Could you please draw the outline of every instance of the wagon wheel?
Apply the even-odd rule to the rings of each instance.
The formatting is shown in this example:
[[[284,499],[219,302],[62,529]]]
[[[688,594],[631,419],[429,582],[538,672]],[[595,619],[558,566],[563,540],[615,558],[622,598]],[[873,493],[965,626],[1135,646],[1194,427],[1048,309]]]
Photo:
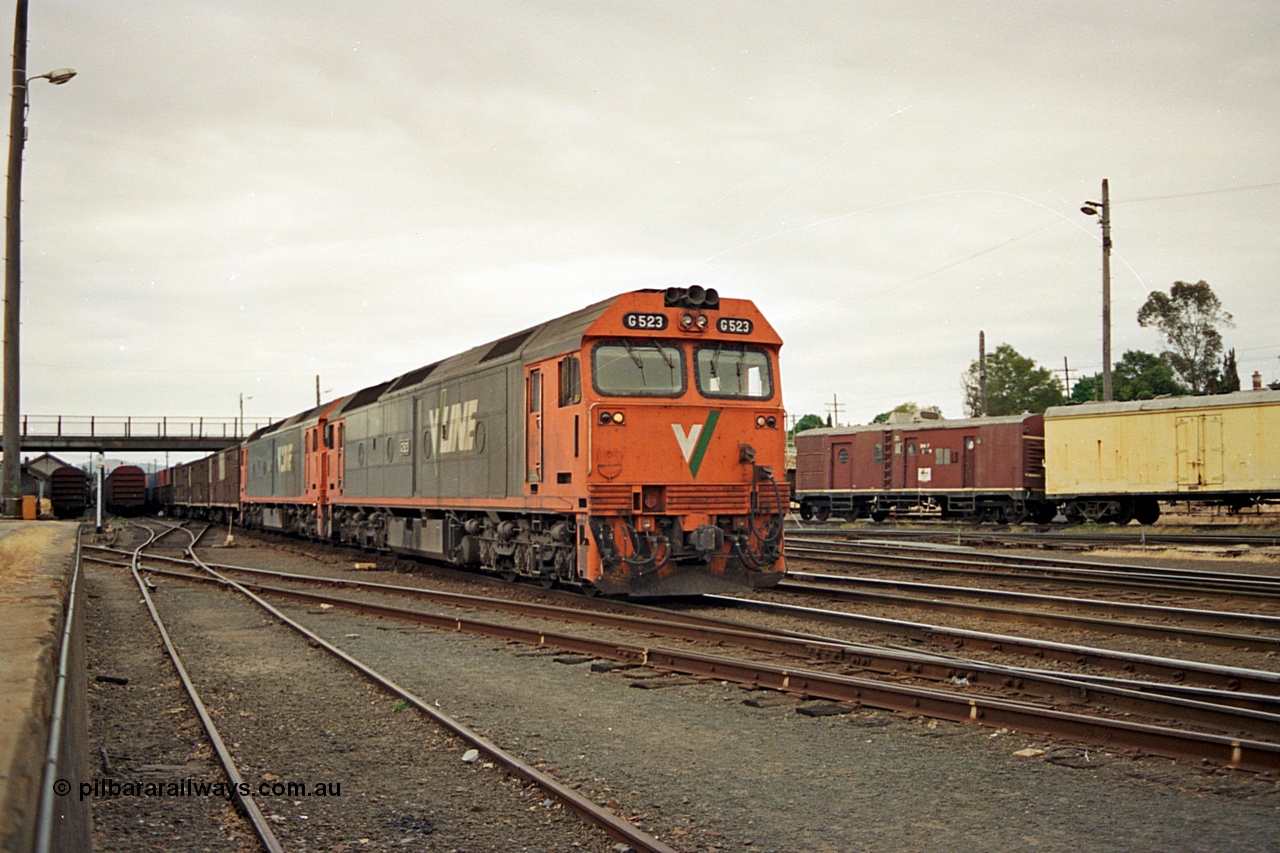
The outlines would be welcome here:
[[[1158,519],[1160,515],[1160,507],[1158,502],[1153,498],[1146,498],[1137,500],[1135,508],[1135,516],[1139,523],[1143,525],[1150,525],[1155,523]]]
[[[1117,510],[1111,520],[1120,526],[1124,526],[1130,523],[1133,519],[1135,515],[1135,507],[1132,501],[1121,501]]]
[[[881,523],[888,519],[890,512],[885,509],[878,509],[870,512],[870,517],[873,522],[877,523]]]
[[[830,506],[823,504],[814,508],[814,516],[818,522],[825,522],[830,517],[831,511]]]
[[[800,516],[802,520],[809,521],[813,519],[814,515],[814,510],[813,505],[807,502],[802,502],[800,509]]]
[[[1005,519],[1008,524],[1021,524],[1026,521],[1031,514],[1030,510],[1025,503],[1019,502],[1006,509],[1005,514]]]

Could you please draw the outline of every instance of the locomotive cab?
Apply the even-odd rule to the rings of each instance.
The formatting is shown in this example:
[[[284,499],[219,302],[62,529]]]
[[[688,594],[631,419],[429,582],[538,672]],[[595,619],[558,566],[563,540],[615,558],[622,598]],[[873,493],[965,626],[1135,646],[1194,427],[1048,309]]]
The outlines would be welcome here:
[[[690,594],[775,585],[783,574],[782,515],[786,509],[784,420],[777,371],[780,338],[748,300],[719,300],[715,292],[695,288],[628,294],[587,329],[579,356],[581,386],[568,389],[569,397],[581,397],[573,415],[581,430],[572,433],[586,492],[578,539],[579,574],[599,591],[637,595]],[[567,390],[561,373],[561,399]]]

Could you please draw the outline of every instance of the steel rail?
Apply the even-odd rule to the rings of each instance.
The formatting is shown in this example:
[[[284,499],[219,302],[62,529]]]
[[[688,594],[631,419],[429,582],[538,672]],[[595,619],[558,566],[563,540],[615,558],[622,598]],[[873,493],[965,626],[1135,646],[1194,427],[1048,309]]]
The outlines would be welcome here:
[[[1223,578],[1247,581],[1276,581],[1271,576],[1248,572],[1223,572],[1187,568],[1112,562],[1100,562],[1071,558],[1046,556],[1042,554],[1012,553],[980,549],[970,546],[934,542],[882,540],[869,538],[817,536],[805,534],[792,534],[788,540],[816,545],[843,546],[868,552],[883,552],[907,554],[931,553],[953,556],[961,559],[970,558],[986,562],[1048,567],[1119,570],[1162,575],[1182,575],[1207,579]]]
[[[1021,532],[948,528],[940,525],[940,529],[900,528],[881,524],[875,529],[849,529],[838,531],[843,535],[858,537],[915,539],[944,536],[959,542],[965,540],[977,542],[1003,541],[1008,542],[1030,542],[1038,544],[1056,544],[1098,546],[1139,544],[1158,545],[1203,545],[1213,547],[1228,547],[1232,545],[1246,545],[1267,547],[1280,545],[1280,535],[1261,533],[1159,533],[1145,529],[1136,533],[1117,531],[1105,533],[1074,532],[1051,530]],[[812,532],[812,528],[796,527],[786,532],[807,531]]]
[[[1137,723],[1044,708],[1008,700],[972,696],[930,688],[886,684],[870,679],[740,660],[702,653],[628,644],[436,614],[417,613],[422,623],[443,629],[569,651],[624,662],[837,701],[933,716],[958,722],[971,721],[1109,746],[1135,748],[1173,758],[1206,761],[1230,768],[1262,772],[1280,772],[1280,744]],[[244,586],[209,569],[213,575],[253,596]]]
[[[633,617],[611,617],[606,624],[644,633],[773,651],[800,657],[830,657],[855,668],[893,676],[1008,690],[1075,705],[1098,704],[1115,713],[1140,714],[1150,719],[1171,719],[1214,728],[1219,731],[1280,742],[1280,697],[1253,696],[1255,707],[1206,700],[1205,693],[1196,698],[1163,695],[1153,683],[1151,693],[1138,689],[1141,683],[1077,679],[1072,674],[1047,672],[911,652],[887,650],[829,640],[819,644],[809,640],[771,635],[637,619]],[[365,615],[395,619],[436,628],[448,628],[456,618],[408,608],[250,582],[244,586],[256,592],[309,604],[339,607]],[[218,578],[153,568],[153,574],[187,580],[222,583]],[[589,613],[574,622],[597,622]],[[466,619],[466,625],[494,625]],[[1272,710],[1255,706],[1269,701]]]
[[[958,615],[977,615],[989,619],[1055,627],[1090,628],[1107,633],[1114,633],[1179,642],[1188,640],[1238,649],[1267,652],[1280,651],[1280,637],[1272,637],[1211,631],[1185,627],[1173,627],[1006,607],[1001,607],[865,591],[813,583],[782,581],[774,589],[780,591],[862,602],[929,610]],[[972,590],[973,595],[985,594],[987,590]],[[1062,599],[1063,603],[1074,603],[1077,599]]]
[[[747,610],[754,610],[886,632],[925,643],[973,648],[1114,670],[1120,672],[1170,679],[1183,684],[1245,692],[1275,692],[1280,681],[1280,673],[1258,670],[1248,670],[1148,655],[1120,652],[1094,647],[899,620],[856,613],[805,607],[780,602],[723,595],[704,595],[706,602]]]
[[[149,538],[133,552],[131,566],[132,574],[178,676],[191,701],[230,782],[234,798],[266,849],[272,853],[283,853],[283,848],[254,799],[242,792],[248,788],[206,707],[200,697],[172,641],[138,568],[141,552],[172,530],[157,534],[154,530],[135,523],[138,528],[148,532]]]
[[[53,820],[56,804],[54,785],[59,776],[58,763],[65,720],[70,660],[79,589],[82,572],[82,542],[83,526],[77,529],[72,579],[68,594],[63,626],[60,639],[53,705],[50,720],[41,787],[37,810],[36,833],[33,849],[34,853],[49,853],[53,837]]]
[[[1019,690],[1043,680],[1052,685],[1045,698],[1080,699],[1079,683],[1110,685],[1145,693],[1160,693],[1200,699],[1205,702],[1271,713],[1280,712],[1280,673],[1212,666],[1216,686],[1191,686],[1169,681],[1185,678],[1185,668],[1195,663],[1147,658],[1147,675],[1159,675],[1167,681],[1108,679],[1101,676],[1009,666],[905,648],[879,646],[794,631],[758,628],[754,625],[629,604],[644,615],[639,617],[443,592],[437,590],[317,575],[304,575],[213,564],[220,570],[262,578],[419,598],[449,606],[471,608],[627,630],[637,630],[666,637],[737,646],[758,651],[839,662],[889,675],[908,673],[937,681],[972,677],[980,671],[997,677],[1008,687],[1016,678]],[[351,600],[266,585],[256,580],[245,582],[252,589],[312,602],[350,606]],[[1273,693],[1241,693],[1241,680],[1261,679]],[[152,574],[188,580],[210,580],[204,576],[148,567]],[[381,607],[382,615],[419,612],[367,602],[367,612]],[[1078,683],[1064,692],[1056,687],[1063,681]],[[191,562],[163,556],[165,561],[188,566]]]
[[[227,578],[206,565],[188,548],[187,553],[195,564],[226,585],[236,590],[284,624],[306,637],[309,643],[316,645],[363,674],[386,690],[408,702],[437,723],[503,765],[514,775],[541,788],[616,840],[629,845],[641,853],[678,853],[674,849],[615,814],[597,805],[573,789],[508,752],[469,727],[453,719],[391,679],[334,645],[288,616],[235,580]]]
[[[859,586],[907,591],[919,591],[951,597],[975,597],[1019,603],[1050,605],[1064,605],[1074,610],[1142,617],[1178,619],[1212,623],[1216,625],[1231,624],[1241,628],[1280,631],[1280,616],[1240,612],[1208,610],[1107,600],[983,588],[833,574],[802,572],[787,573],[799,584],[833,584],[846,587]]]
[[[926,624],[742,598],[704,596],[709,605],[762,610],[898,634],[924,642],[982,649],[1136,674],[1217,693],[1243,695],[1253,694],[1280,695],[1280,673],[1245,669],[1068,644]],[[567,608],[391,584],[216,564],[206,564],[223,571],[267,578],[409,596],[455,607],[471,607],[523,615],[582,620],[578,608]],[[803,640],[816,657],[827,657],[832,647],[849,648],[860,654],[890,649],[787,630],[765,629],[739,622],[623,602],[610,602],[610,606],[668,621]],[[612,613],[594,613],[590,620],[602,626],[627,624],[621,620],[609,621]],[[945,657],[959,670],[981,664],[965,658]],[[151,555],[147,559],[188,566],[191,562],[182,558]],[[1131,681],[1135,688],[1154,689],[1158,683]],[[1084,680],[1086,676],[1052,673],[1056,676]],[[98,551],[121,553],[115,549],[87,546]],[[907,649],[899,649],[907,653],[928,654]],[[585,601],[575,594],[573,602]]]
[[[909,637],[959,646],[967,644],[1001,651],[1150,676],[1185,687],[1199,687],[1205,695],[1222,694],[1280,696],[1280,673],[1199,663],[964,630],[955,632],[946,628],[868,616],[745,599],[708,597],[708,602],[741,608],[758,605],[791,615],[859,625],[876,630],[890,630],[900,626]],[[612,606],[680,625],[705,626],[727,632],[717,642],[742,638],[739,644],[759,650],[840,660],[850,653],[865,658],[883,652],[934,658],[945,657],[957,671],[980,668],[986,664],[968,659],[850,642],[812,634],[761,628],[737,622],[630,603],[610,602]],[[635,628],[634,617],[550,605],[506,600],[406,586],[209,563],[218,570],[293,582],[325,585],[412,597],[456,607],[467,607],[542,618],[584,621],[604,627]],[[669,625],[666,636],[690,639],[706,639],[693,632],[681,632]],[[1135,689],[1155,690],[1161,682],[1127,681]],[[149,559],[189,566],[190,560],[152,555]],[[1082,675],[1052,672],[1053,677],[1086,680]],[[786,637],[801,644],[794,647],[770,638]],[[1011,668],[1034,675],[1040,672],[1034,669]],[[645,622],[646,630],[657,627]]]
[[[857,545],[835,542],[822,546],[788,545],[787,557],[802,559],[820,559],[826,562],[891,570],[907,570],[992,577],[1022,581],[1042,580],[1109,587],[1120,587],[1243,597],[1257,597],[1274,600],[1280,597],[1280,580],[1263,576],[1238,573],[1199,572],[1137,566],[1075,563],[1035,559],[1015,560],[1003,555],[991,558],[984,555],[967,556],[947,551],[950,556],[939,556],[924,549],[896,548],[894,553],[877,547],[859,550]],[[1014,571],[999,571],[1006,566]]]

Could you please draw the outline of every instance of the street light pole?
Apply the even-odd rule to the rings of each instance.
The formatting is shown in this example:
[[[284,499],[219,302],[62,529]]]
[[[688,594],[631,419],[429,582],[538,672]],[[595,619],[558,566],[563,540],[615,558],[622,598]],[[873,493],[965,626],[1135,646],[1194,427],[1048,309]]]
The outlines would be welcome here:
[[[6,208],[3,369],[3,464],[0,476],[3,516],[9,518],[21,518],[21,445],[19,433],[19,357],[20,301],[21,295],[20,240],[21,172],[26,131],[27,85],[33,79],[45,79],[58,86],[75,77],[75,70],[64,68],[27,78],[26,73],[27,20],[28,0],[17,0],[14,42]]]
[[[1103,374],[1103,401],[1113,401],[1111,365],[1111,291],[1110,258],[1112,246],[1109,198],[1109,184],[1107,179],[1103,179],[1101,202],[1087,201],[1081,211],[1087,215],[1099,216],[1102,232],[1102,326]]]

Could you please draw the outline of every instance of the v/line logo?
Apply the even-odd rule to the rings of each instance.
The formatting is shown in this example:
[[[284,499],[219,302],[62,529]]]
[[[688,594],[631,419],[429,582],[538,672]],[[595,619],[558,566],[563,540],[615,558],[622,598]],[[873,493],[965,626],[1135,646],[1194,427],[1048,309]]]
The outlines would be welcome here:
[[[704,424],[692,424],[686,432],[680,424],[672,424],[672,428],[684,459],[689,466],[692,476],[696,478],[720,415],[720,410],[712,410],[708,415]]]

